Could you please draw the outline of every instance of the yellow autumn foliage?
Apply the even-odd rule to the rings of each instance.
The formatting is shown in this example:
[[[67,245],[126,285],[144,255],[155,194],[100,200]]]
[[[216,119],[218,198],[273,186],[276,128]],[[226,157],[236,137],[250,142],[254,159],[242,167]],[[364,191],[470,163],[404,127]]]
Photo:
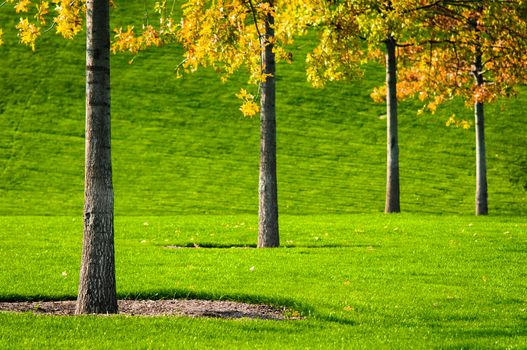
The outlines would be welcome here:
[[[21,18],[19,22],[16,27],[19,31],[18,35],[21,43],[28,45],[35,51],[35,42],[40,35],[40,28],[35,25],[29,22],[27,18]]]

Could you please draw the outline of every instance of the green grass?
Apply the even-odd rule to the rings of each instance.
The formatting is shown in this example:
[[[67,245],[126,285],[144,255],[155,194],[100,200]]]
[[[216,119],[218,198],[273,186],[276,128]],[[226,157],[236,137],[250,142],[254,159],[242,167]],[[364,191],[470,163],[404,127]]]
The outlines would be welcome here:
[[[112,56],[112,142],[116,212],[116,260],[118,293],[121,298],[158,298],[191,297],[271,303],[295,308],[308,317],[303,321],[275,321],[121,317],[51,317],[0,313],[0,348],[454,348],[524,348],[527,341],[526,257],[527,247],[527,125],[523,120],[526,95],[489,106],[486,113],[490,217],[473,217],[475,177],[474,130],[464,131],[443,126],[451,112],[471,120],[471,113],[458,103],[449,104],[437,115],[415,116],[420,104],[412,100],[400,104],[401,203],[404,215],[383,215],[385,178],[385,109],[369,99],[371,88],[383,83],[383,68],[369,65],[364,81],[334,84],[317,91],[306,84],[302,56],[312,44],[304,37],[294,46],[295,64],[278,66],[277,114],[279,200],[282,248],[270,250],[247,249],[256,244],[259,120],[242,118],[234,93],[246,85],[242,74],[223,85],[209,69],[177,80],[173,70],[181,62],[181,51],[175,46],[142,53],[131,66],[126,56]],[[0,51],[0,300],[74,299],[76,295],[81,251],[84,149],[84,38],[68,42],[47,34],[35,53],[17,44],[16,33],[8,29],[18,18],[0,9],[0,23],[7,35]],[[129,0],[113,12],[115,26],[143,18],[143,1]],[[191,246],[198,243],[203,249],[167,249],[168,245]]]
[[[308,317],[303,321],[206,320],[178,318],[102,317],[51,317],[31,315],[0,314],[0,347],[88,347],[181,348],[185,347],[268,348],[435,348],[521,348],[527,340],[526,255],[527,220],[507,217],[478,219],[467,217],[369,214],[365,215],[302,216],[282,216],[282,234],[284,248],[264,250],[237,247],[252,244],[256,233],[256,217],[248,215],[116,218],[116,255],[118,294],[123,298],[155,298],[194,297],[262,302],[293,307]],[[75,299],[80,255],[80,222],[70,217],[2,217],[0,221],[0,270],[1,300]],[[233,245],[229,248],[169,249],[166,245],[185,245],[189,243],[212,247]]]
[[[112,124],[114,176],[117,215],[236,214],[257,212],[259,120],[244,118],[238,110],[240,101],[233,95],[247,83],[243,73],[223,85],[215,74],[208,70],[177,80],[173,70],[182,60],[178,47],[167,47],[141,54],[131,66],[127,55],[112,56]],[[78,215],[82,209],[84,139],[84,40],[65,41],[48,32],[34,53],[18,44],[15,33],[7,26],[17,18],[6,18],[7,9],[2,9],[0,20],[6,32],[5,45],[0,48],[3,63],[0,70],[0,215]],[[303,56],[311,43],[304,37],[293,49],[296,64],[278,66],[277,114],[279,206],[283,214],[303,214],[373,213],[383,211],[385,183],[385,132],[384,107],[371,101],[369,95],[373,86],[382,84],[384,70],[379,66],[370,66],[363,81],[333,84],[322,90],[311,89],[305,79]],[[401,204],[404,212],[444,214],[472,214],[474,206],[475,171],[474,132],[448,128],[444,124],[451,112],[472,120],[471,112],[458,103],[445,107],[441,115],[417,117],[418,102],[404,102],[400,107]],[[511,102],[501,101],[487,109],[487,137],[490,213],[498,215],[527,215],[527,157],[525,153],[527,126],[523,121],[523,108],[527,102],[524,94]],[[119,25],[143,18],[143,1],[125,1],[114,14],[114,24]]]

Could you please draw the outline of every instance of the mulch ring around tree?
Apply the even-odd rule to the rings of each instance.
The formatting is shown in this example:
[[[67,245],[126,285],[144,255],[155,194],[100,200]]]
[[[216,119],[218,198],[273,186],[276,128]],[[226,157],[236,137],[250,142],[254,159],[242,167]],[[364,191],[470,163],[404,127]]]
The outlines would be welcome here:
[[[189,300],[118,300],[119,315],[132,316],[174,316],[201,317],[235,319],[241,318],[275,320],[280,320],[303,319],[298,312],[284,308],[279,308],[267,305],[248,304],[239,302],[227,301]],[[65,316],[70,315],[74,315],[75,309],[75,301],[25,301],[23,302],[0,302],[0,311],[17,312],[31,312],[35,314]]]

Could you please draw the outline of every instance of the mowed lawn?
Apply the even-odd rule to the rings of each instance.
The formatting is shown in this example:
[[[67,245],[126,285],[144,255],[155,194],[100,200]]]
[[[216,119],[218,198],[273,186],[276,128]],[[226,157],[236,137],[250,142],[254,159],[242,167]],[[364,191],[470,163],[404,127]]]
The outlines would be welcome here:
[[[127,55],[112,56],[112,143],[115,191],[117,288],[120,298],[187,298],[228,299],[290,307],[305,316],[304,320],[275,321],[198,319],[175,317],[56,317],[0,313],[0,348],[412,348],[525,348],[527,341],[527,124],[524,119],[527,94],[489,106],[486,112],[490,217],[474,217],[475,159],[474,128],[468,131],[444,126],[451,113],[472,121],[472,114],[459,100],[445,106],[437,115],[416,115],[421,103],[409,100],[400,104],[401,215],[384,215],[385,163],[385,107],[370,101],[371,88],[383,83],[383,66],[369,65],[362,81],[331,84],[323,89],[313,89],[305,82],[304,55],[313,44],[310,37],[299,39],[292,49],[295,63],[278,65],[277,115],[279,200],[282,248],[267,250],[256,249],[259,121],[242,117],[235,94],[241,87],[248,88],[243,73],[223,85],[210,69],[177,80],[173,69],[183,60],[177,46],[142,52],[131,66]],[[46,34],[34,53],[17,43],[16,33],[8,28],[19,19],[1,8],[0,23],[6,32],[0,68],[0,300],[75,299],[81,254],[84,159],[84,38],[69,42]],[[142,24],[144,1],[120,1],[113,14],[114,25]],[[202,248],[171,249],[166,246],[195,246]]]
[[[116,221],[117,292],[121,298],[185,298],[228,299],[288,306],[300,312],[307,319],[282,321],[193,319],[174,317],[57,317],[0,313],[0,347],[32,348],[322,348],[523,348],[527,342],[526,255],[527,219],[513,218],[442,217],[404,214],[395,216],[368,215],[306,216],[282,216],[282,249],[253,249],[257,225],[255,216],[118,217]],[[22,300],[75,299],[78,279],[81,222],[75,217],[1,217],[0,222],[0,270],[1,300]],[[196,244],[203,248],[171,249],[166,246],[186,246]]]

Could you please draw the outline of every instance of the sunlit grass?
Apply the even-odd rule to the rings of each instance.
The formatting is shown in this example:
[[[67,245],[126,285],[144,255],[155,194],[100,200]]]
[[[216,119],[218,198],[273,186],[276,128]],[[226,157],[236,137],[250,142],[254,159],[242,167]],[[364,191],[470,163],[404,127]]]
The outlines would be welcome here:
[[[225,299],[290,306],[308,317],[305,321],[266,322],[248,321],[189,320],[184,318],[131,318],[53,317],[1,314],[0,347],[12,343],[20,347],[51,346],[58,335],[57,347],[129,347],[133,342],[138,347],[213,347],[215,343],[220,347],[323,348],[388,346],[392,348],[469,347],[518,347],[526,341],[526,278],[527,220],[517,218],[498,218],[442,217],[409,215],[392,216],[375,215],[289,216],[282,217],[283,248],[268,250],[249,248],[256,241],[256,218],[252,216],[119,217],[116,221],[117,292],[121,298],[188,298]],[[75,299],[80,253],[81,229],[79,222],[69,217],[2,217],[0,221],[0,283],[2,300]],[[171,248],[167,246],[186,246],[191,244],[202,248]]]
[[[181,53],[176,46],[153,50],[139,55],[132,66],[127,56],[112,56],[112,143],[116,214],[116,260],[118,293],[121,298],[186,298],[226,299],[291,306],[307,317],[304,321],[275,321],[121,317],[54,317],[0,313],[0,348],[185,348],[366,348],[523,348],[527,342],[527,273],[527,191],[527,125],[523,119],[525,96],[491,105],[486,113],[490,218],[473,218],[475,177],[474,132],[444,127],[450,113],[471,120],[471,112],[453,102],[436,115],[417,116],[418,101],[403,102],[400,106],[401,197],[403,215],[383,216],[385,176],[385,108],[370,101],[371,87],[383,83],[383,68],[369,65],[364,81],[334,84],[317,91],[306,84],[302,56],[311,45],[306,37],[293,46],[295,64],[278,66],[277,86],[279,210],[282,248],[270,250],[256,250],[259,120],[242,117],[234,94],[247,83],[241,75],[224,84],[209,70],[175,80],[174,68],[181,62]],[[69,42],[46,35],[35,53],[20,45],[9,26],[19,19],[0,10],[0,23],[6,32],[0,72],[0,300],[74,299],[77,291],[81,249],[84,160],[84,38]],[[114,25],[142,22],[144,1],[121,1],[113,14]]]

